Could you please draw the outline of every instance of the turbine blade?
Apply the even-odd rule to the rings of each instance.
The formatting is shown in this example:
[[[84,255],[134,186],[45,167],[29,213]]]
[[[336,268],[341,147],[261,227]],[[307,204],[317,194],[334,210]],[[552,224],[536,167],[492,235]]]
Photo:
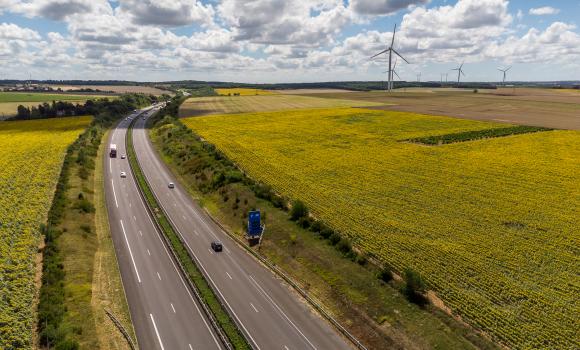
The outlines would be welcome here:
[[[400,81],[401,80],[400,76],[394,71],[393,72],[397,77]]]
[[[410,64],[404,57],[399,54],[396,50],[391,48],[391,49],[393,52],[407,63]]]
[[[396,25],[395,23],[394,27],[392,39],[391,47],[393,47],[395,38],[396,29]]]
[[[513,66],[509,66],[506,70],[506,72],[510,70],[512,67]]]
[[[389,49],[385,49],[387,50],[384,50],[376,54],[369,59],[372,59],[376,57],[389,51]]]
[[[465,74],[461,69],[460,72],[464,77],[465,75]]]

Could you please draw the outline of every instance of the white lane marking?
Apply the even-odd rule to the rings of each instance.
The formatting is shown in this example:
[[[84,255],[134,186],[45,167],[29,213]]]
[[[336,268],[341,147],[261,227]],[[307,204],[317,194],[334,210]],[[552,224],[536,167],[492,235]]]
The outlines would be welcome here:
[[[139,232],[140,236],[143,236],[142,232],[140,229]]]
[[[226,304],[226,305],[231,311],[234,316],[238,321],[250,339],[254,344],[257,350],[261,350],[257,343],[252,336],[243,323],[237,315],[234,310],[231,306],[209,274],[199,259],[195,258],[204,272],[219,294]],[[187,241],[185,241],[186,244],[191,253],[195,256],[195,255],[192,250]],[[177,232],[181,235],[179,231]]]
[[[287,350],[289,350],[289,348],[285,345],[284,344],[284,349]]]
[[[115,203],[117,208],[118,208],[118,204],[115,190],[114,185],[114,183],[112,179],[111,182],[114,196]]]
[[[197,230],[194,229],[194,231],[195,235],[199,236],[199,232],[198,234]]]
[[[183,219],[186,220],[187,220],[185,216],[186,215],[182,215]]]
[[[192,302],[202,319],[206,327],[210,333],[218,349],[222,349],[222,346],[216,337],[212,329],[206,320],[204,315],[197,304],[196,300],[191,293],[188,286],[187,286],[170,254],[161,237],[161,233],[155,228],[156,235],[160,242],[169,260],[173,266],[175,271]],[[153,227],[155,227],[155,225],[152,218],[148,212],[144,202],[140,197],[139,202],[142,206],[142,208],[146,213],[148,219]],[[244,329],[247,334],[247,329],[242,325]],[[235,316],[238,320],[239,322],[239,317]],[[256,344],[254,340],[250,337],[255,344]],[[258,346],[257,348],[259,350],[261,349]]]
[[[232,281],[233,279],[229,273],[227,272],[226,273],[227,275]]]
[[[229,249],[227,248],[225,248],[226,251],[229,255],[231,253]]]
[[[132,207],[132,205],[130,201],[129,203],[129,207]]]
[[[164,350],[164,347],[160,336],[156,325],[155,322],[154,318],[152,314],[150,314],[150,316],[152,323],[154,327],[155,332],[157,336],[161,349]]]
[[[148,255],[151,256],[151,254],[149,250],[150,249],[147,249]]]
[[[256,313],[258,313],[259,312],[255,306],[251,303],[250,304],[252,308],[253,308]]]
[[[170,304],[172,309],[175,314],[176,312],[176,311],[173,304],[171,302]]]
[[[136,216],[133,216],[134,220],[135,222],[136,220]]]
[[[109,166],[110,172],[112,175],[112,166],[111,159],[109,156]]]
[[[189,349],[192,350],[194,349],[192,347],[191,344],[187,344],[189,345]]]
[[[316,350],[317,349],[311,342],[303,333],[292,321],[284,312],[274,301],[267,293],[256,281],[253,277],[254,276],[249,275],[250,278],[254,283],[257,287],[263,294],[275,307],[284,317],[295,329],[308,343],[312,348]]]
[[[157,277],[158,275],[159,280],[161,280],[161,277],[158,271],[157,273]]]
[[[210,253],[211,254],[213,254],[213,252],[209,247],[208,250]]]
[[[175,208],[177,205],[177,203],[175,201],[174,204]]]
[[[122,219],[120,222],[126,243],[128,247],[131,259],[138,279],[139,284],[141,281],[137,268],[132,252],[127,236],[125,230]]]

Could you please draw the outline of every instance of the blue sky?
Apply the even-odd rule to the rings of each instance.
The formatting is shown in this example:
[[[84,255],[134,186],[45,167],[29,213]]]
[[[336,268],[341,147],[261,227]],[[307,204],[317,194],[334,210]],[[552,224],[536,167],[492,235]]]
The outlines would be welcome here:
[[[398,25],[395,47],[411,64],[397,63],[397,71],[403,80],[415,80],[420,72],[423,81],[441,79],[441,73],[453,78],[450,70],[465,60],[466,80],[497,81],[501,76],[496,67],[513,65],[507,80],[580,80],[580,1],[516,0],[249,0],[196,1],[192,0],[121,0],[112,2],[105,0],[0,0],[0,79],[12,78],[25,79],[29,74],[38,79],[119,79],[149,81],[192,79],[252,82],[289,82],[343,80],[382,80],[386,63],[367,59],[385,47],[391,38],[393,24]]]

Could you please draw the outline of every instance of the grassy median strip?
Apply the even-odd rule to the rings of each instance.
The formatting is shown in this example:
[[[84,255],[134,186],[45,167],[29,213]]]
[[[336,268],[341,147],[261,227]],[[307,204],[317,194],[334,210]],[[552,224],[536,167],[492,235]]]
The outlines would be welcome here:
[[[149,206],[155,214],[155,219],[161,228],[165,236],[171,245],[172,249],[188,277],[197,289],[203,300],[210,310],[221,328],[232,345],[236,349],[251,349],[251,348],[233,320],[224,308],[197,266],[192,260],[186,248],[180,240],[178,235],[160,207],[139,166],[133,146],[131,130],[133,126],[133,122],[127,133],[127,152],[129,161],[134,175],[147,201]]]

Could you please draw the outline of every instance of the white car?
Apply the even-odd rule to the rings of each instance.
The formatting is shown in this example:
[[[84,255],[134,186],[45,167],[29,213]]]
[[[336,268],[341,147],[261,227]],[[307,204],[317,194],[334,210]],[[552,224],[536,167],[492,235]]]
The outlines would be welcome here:
[[[170,182],[168,185],[169,188],[172,189],[175,187],[174,183]]]
[[[127,176],[126,172],[121,172],[120,175],[121,178],[126,178]]]
[[[125,153],[124,155],[123,153],[121,156],[121,159],[125,159],[126,157]]]

